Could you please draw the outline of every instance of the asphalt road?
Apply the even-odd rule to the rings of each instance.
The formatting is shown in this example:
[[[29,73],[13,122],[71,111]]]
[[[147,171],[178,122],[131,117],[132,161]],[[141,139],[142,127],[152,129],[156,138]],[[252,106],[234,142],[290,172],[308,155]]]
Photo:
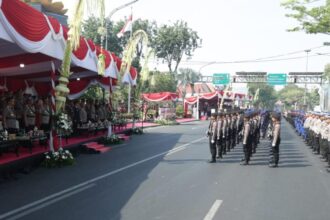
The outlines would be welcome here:
[[[144,220],[155,219],[178,220],[212,219],[235,220],[330,220],[330,174],[326,172],[325,165],[310,150],[294,132],[287,123],[283,121],[280,161],[279,168],[268,168],[268,141],[262,141],[249,166],[239,166],[242,155],[242,149],[240,145],[214,165],[206,162],[210,157],[205,131],[209,122],[193,122],[178,126],[168,127],[160,127],[149,129],[145,135],[133,137],[131,141],[105,154],[99,155],[80,155],[75,166],[56,169],[38,169],[29,175],[21,175],[17,181],[5,182],[0,183],[0,219],[56,220],[60,219],[77,220],[107,220],[111,219]]]

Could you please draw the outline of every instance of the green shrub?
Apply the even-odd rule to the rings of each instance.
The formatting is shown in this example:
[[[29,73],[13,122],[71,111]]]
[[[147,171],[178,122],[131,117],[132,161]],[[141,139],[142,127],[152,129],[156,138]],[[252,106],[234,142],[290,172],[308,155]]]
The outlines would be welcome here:
[[[176,108],[176,116],[179,117],[183,117],[184,113],[184,109],[182,105],[178,105]]]

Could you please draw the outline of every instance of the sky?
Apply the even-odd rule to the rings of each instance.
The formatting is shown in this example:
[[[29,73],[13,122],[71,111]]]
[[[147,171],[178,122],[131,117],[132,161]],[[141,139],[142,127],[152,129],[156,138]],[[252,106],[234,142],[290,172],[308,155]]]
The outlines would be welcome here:
[[[140,0],[133,5],[133,19],[137,18],[154,20],[159,24],[169,24],[179,20],[185,20],[191,28],[195,30],[202,39],[202,47],[197,49],[189,62],[184,60],[180,67],[189,67],[201,72],[204,75],[211,75],[214,73],[229,73],[233,74],[239,71],[260,71],[272,73],[305,72],[307,68],[310,71],[323,72],[325,64],[330,63],[330,54],[327,56],[312,56],[321,53],[330,53],[330,47],[324,47],[311,50],[309,54],[308,66],[306,57],[307,53],[303,50],[322,46],[324,42],[330,41],[329,36],[320,34],[313,35],[302,32],[288,32],[286,30],[295,26],[296,21],[285,16],[289,11],[280,6],[281,0],[205,0],[201,1],[183,0]],[[231,64],[215,64],[203,67],[206,63],[216,61],[229,61],[250,60],[282,54],[290,53],[297,51],[302,52],[286,57],[302,57],[301,59],[284,61]],[[112,18],[113,21],[123,19],[131,14],[131,8],[129,7],[117,12]],[[119,0],[109,0],[106,7],[107,13],[114,8],[129,1]],[[63,1],[66,7],[71,9],[75,0]],[[159,66],[160,70],[165,66]]]

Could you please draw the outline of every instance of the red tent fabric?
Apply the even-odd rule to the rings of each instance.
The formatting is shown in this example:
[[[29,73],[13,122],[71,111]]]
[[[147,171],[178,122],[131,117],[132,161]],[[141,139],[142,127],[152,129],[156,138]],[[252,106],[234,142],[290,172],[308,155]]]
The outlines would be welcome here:
[[[153,102],[170,101],[175,101],[178,97],[179,96],[175,93],[167,92],[161,92],[159,93],[154,93],[142,94],[142,98],[147,101],[149,102]]]
[[[58,69],[63,58],[65,46],[68,35],[68,28],[60,24],[57,20],[38,11],[19,0],[0,0],[0,43],[1,47],[0,54],[1,59],[7,58],[7,61],[0,61],[0,77],[6,77],[35,74],[43,73],[42,77],[49,77],[51,70],[50,63],[55,61],[55,68]],[[73,71],[75,78],[80,78],[93,76],[97,77],[97,57],[102,52],[105,56],[106,66],[105,75],[114,78],[118,78],[111,72],[115,71],[110,64],[114,61],[119,71],[121,62],[119,58],[112,58],[109,51],[102,50],[91,41],[82,37],[80,40],[80,46],[72,55],[72,66],[80,67],[79,71]],[[130,71],[132,81],[135,82],[136,76],[136,69]],[[26,68],[20,68],[19,65],[23,63]]]
[[[192,105],[196,104],[198,100],[198,97],[193,96],[195,97],[190,97],[185,99],[185,103]]]
[[[209,93],[199,94],[199,99],[210,100],[216,97],[217,97],[220,99],[225,98],[223,99],[230,100],[237,100],[241,101],[246,100],[252,100],[252,96],[249,96],[245,94],[237,93],[231,91],[227,92],[221,91],[214,91],[216,92]],[[191,104],[192,105],[197,103],[197,96],[193,96],[185,99],[185,103]]]

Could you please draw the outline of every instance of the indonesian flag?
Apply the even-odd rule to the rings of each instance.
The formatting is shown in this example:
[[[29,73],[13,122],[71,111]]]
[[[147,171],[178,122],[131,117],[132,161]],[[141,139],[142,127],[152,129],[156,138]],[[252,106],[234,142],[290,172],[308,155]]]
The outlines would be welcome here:
[[[128,32],[129,31],[133,32],[132,31],[132,22],[133,24],[132,19],[132,15],[130,15],[130,16],[121,30],[117,35],[118,39],[119,38],[123,37],[124,33]]]

